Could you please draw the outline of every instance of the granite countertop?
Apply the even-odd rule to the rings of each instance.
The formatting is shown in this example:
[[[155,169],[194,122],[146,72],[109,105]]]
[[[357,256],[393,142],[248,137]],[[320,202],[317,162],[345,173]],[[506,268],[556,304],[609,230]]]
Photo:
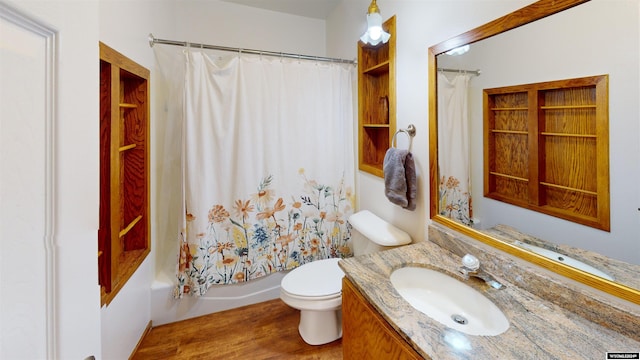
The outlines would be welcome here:
[[[461,280],[461,276],[457,272],[460,262],[459,257],[430,241],[424,241],[419,243],[371,254],[341,260],[339,264],[348,278],[387,321],[418,353],[427,358],[446,359],[605,359],[607,352],[640,352],[640,342],[601,325],[590,321],[564,308],[524,290],[494,274],[495,279],[507,286],[501,290],[492,289],[480,279],[472,278],[466,282],[496,304],[509,319],[510,327],[506,332],[497,336],[471,336],[446,327],[415,309],[399,295],[388,279],[392,271],[403,266],[416,265],[438,270]]]
[[[640,279],[637,274],[640,274],[640,265],[632,264],[611,258],[595,252],[562,244],[555,244],[545,240],[523,233],[512,227],[503,224],[499,224],[482,232],[484,232],[512,244],[516,241],[520,241],[550,250],[573,258],[611,275],[618,282],[632,288],[640,289]]]

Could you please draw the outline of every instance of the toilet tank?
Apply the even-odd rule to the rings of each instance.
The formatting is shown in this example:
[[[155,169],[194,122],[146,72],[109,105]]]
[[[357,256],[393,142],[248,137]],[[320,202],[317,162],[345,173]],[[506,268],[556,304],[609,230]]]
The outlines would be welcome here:
[[[348,220],[352,227],[352,241],[353,251],[355,256],[365,254],[381,251],[411,243],[411,237],[406,233],[367,210],[363,210],[351,215]]]

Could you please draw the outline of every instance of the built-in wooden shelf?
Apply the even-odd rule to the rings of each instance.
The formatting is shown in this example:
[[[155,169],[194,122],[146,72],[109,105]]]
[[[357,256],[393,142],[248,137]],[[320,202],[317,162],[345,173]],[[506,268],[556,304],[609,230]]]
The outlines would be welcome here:
[[[484,127],[485,131],[484,196],[603,230],[610,230],[609,208],[608,101],[608,75],[597,76],[489,89],[484,89]]]
[[[149,186],[149,84],[150,74],[148,70],[103,43],[100,43],[100,211],[98,255],[99,271],[99,283],[101,287],[101,304],[109,304],[150,252]]]
[[[384,22],[383,27],[391,36],[388,42],[374,46],[358,42],[358,136],[359,170],[383,177],[383,162],[386,152],[390,146],[396,128],[395,55],[396,40],[395,33],[395,16]]]

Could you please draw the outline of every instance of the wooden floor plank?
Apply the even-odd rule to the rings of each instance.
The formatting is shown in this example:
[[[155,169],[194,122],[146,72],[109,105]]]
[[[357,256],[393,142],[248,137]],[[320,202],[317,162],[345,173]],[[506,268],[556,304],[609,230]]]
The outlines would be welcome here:
[[[160,359],[223,359],[227,360],[238,359],[263,360],[300,359],[306,360],[319,359],[325,360],[342,359],[342,348],[341,339],[328,344],[317,346],[308,345],[301,338],[297,329],[299,321],[299,311],[288,306],[278,299],[265,302],[178,322],[154,327],[141,342],[131,360]]]

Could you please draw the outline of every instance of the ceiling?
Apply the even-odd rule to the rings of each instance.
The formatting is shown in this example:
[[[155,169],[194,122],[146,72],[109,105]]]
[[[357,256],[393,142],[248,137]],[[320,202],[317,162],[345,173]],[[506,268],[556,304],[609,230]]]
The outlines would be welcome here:
[[[321,19],[326,19],[329,15],[342,0],[221,0],[223,1],[258,8],[307,17]]]

